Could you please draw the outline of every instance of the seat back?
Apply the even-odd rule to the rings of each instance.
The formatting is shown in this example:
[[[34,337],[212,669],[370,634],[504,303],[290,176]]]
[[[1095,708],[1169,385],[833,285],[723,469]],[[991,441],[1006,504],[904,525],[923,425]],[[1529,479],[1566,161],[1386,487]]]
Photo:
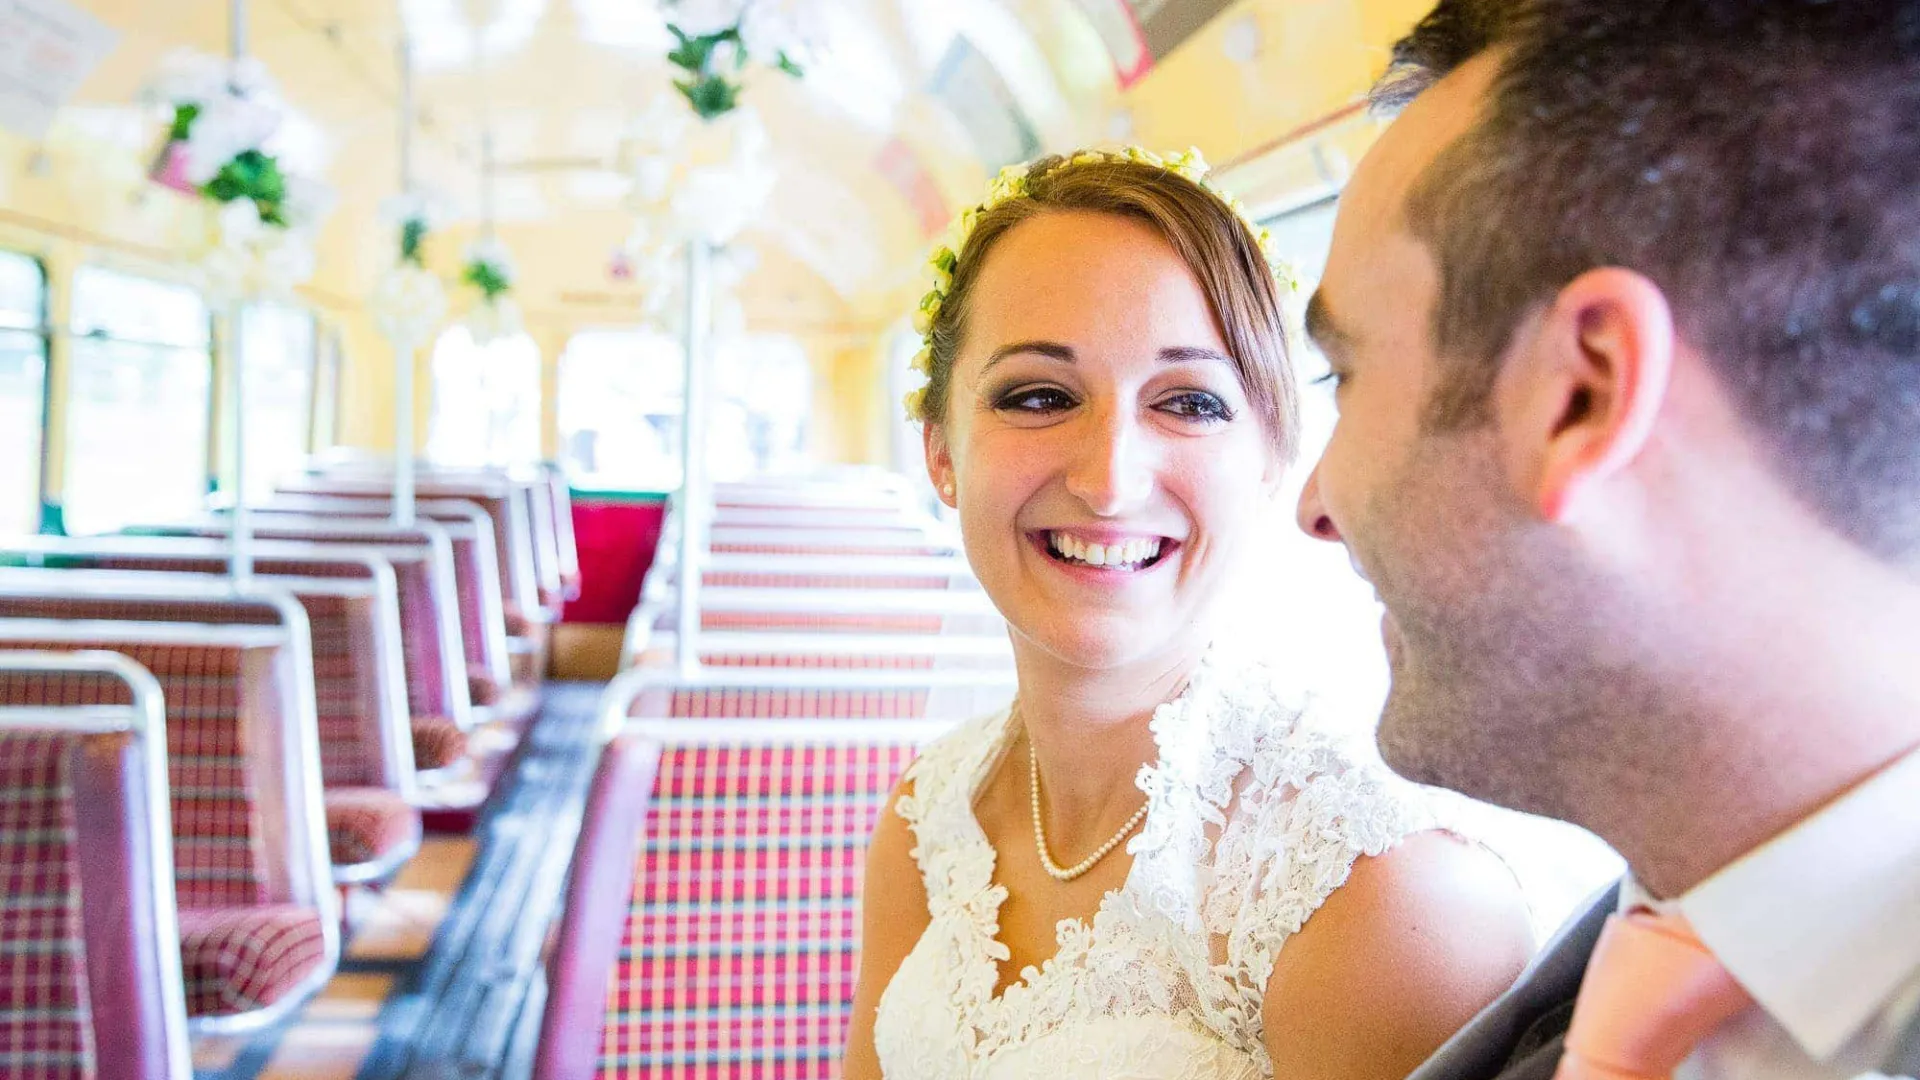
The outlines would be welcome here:
[[[0,651],[0,973],[0,1076],[79,1080],[108,1076],[133,1080],[192,1080],[172,876],[161,688],[152,675],[125,657],[102,653]]]
[[[515,486],[503,477],[474,474],[449,475],[428,471],[421,474],[416,482],[416,497],[429,500],[454,499],[472,502],[486,511],[494,529],[502,589],[510,611],[532,621],[547,621],[551,614],[541,603],[531,511],[527,498],[517,495]],[[308,474],[283,480],[277,490],[291,495],[339,495],[359,497],[392,498],[393,480],[389,473],[358,470],[336,474]]]
[[[292,550],[352,549],[355,554],[381,556],[393,566],[400,603],[401,641],[409,709],[414,717],[445,717],[466,730],[476,723],[467,675],[452,544],[442,526],[424,520],[409,528],[376,521],[333,520],[295,526],[268,521],[256,530],[255,556]],[[142,537],[175,537],[219,538],[229,536],[230,526],[224,520],[212,519],[139,527]]]
[[[375,556],[333,560],[255,557],[254,568],[263,583],[289,591],[306,610],[311,638],[323,782],[328,786],[386,787],[412,798],[415,771],[401,645],[396,579],[391,564]],[[228,566],[216,542],[106,537],[75,540],[44,538],[24,554],[42,564],[74,569],[194,574],[205,583],[217,583]],[[225,621],[217,609],[197,615],[203,621]]]
[[[438,499],[417,501],[415,510],[420,518],[437,523],[446,532],[454,557],[454,580],[466,659],[470,672],[481,673],[498,688],[511,681],[504,602],[500,584],[497,552],[491,520],[482,508],[466,500]],[[278,524],[336,520],[390,521],[392,512],[392,499],[345,496],[281,494],[254,508],[257,522],[272,527]]]
[[[771,722],[729,719],[631,720],[603,756],[591,795],[550,970],[550,987],[535,1075],[540,1080],[669,1075],[688,1078],[836,1076],[855,984],[864,852],[879,811],[919,745],[947,728],[945,723],[894,720],[826,721],[794,717]],[[625,717],[631,704],[610,691],[608,714]]]

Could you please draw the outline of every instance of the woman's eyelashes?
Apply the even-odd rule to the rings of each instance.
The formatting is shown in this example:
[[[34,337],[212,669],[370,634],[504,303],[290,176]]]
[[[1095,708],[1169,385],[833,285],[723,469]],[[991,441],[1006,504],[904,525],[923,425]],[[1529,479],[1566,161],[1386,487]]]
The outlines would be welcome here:
[[[1080,399],[1068,390],[1053,384],[1024,384],[992,392],[988,397],[994,410],[1011,414],[1038,417],[1054,416],[1080,405]],[[1151,402],[1151,408],[1180,420],[1206,425],[1230,422],[1236,418],[1236,409],[1218,394],[1197,388],[1184,388],[1163,394]]]
[[[994,410],[1035,415],[1049,415],[1063,411],[1078,402],[1064,390],[1054,386],[1033,386],[1029,385],[998,392],[992,396]]]
[[[1231,406],[1214,394],[1197,390],[1180,391],[1161,399],[1157,407],[1163,411],[1179,417],[1211,423],[1227,422],[1234,419],[1235,414]]]

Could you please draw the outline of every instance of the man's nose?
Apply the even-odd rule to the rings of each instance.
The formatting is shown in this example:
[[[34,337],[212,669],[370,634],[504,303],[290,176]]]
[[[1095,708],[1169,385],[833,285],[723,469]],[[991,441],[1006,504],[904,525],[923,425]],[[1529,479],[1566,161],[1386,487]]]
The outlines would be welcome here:
[[[1320,486],[1320,465],[1316,464],[1309,476],[1302,491],[1296,510],[1296,520],[1300,529],[1310,537],[1329,542],[1342,542],[1343,538],[1323,504]]]

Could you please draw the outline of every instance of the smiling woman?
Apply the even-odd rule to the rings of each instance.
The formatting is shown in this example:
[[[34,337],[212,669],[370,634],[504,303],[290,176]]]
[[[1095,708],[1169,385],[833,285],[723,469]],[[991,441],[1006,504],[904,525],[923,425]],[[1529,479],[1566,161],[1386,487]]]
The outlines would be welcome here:
[[[1511,981],[1527,955],[1530,933],[1514,882],[1486,851],[1436,831],[1443,818],[1425,796],[1345,752],[1267,672],[1212,655],[1220,605],[1256,544],[1299,434],[1277,282],[1255,233],[1228,202],[1200,185],[1195,161],[1133,152],[1053,158],[1001,176],[984,209],[962,215],[960,241],[935,253],[936,287],[921,304],[928,388],[908,403],[923,418],[927,468],[942,501],[957,510],[969,564],[1009,627],[1018,682],[1016,702],[941,739],[909,768],[876,830],[869,859],[861,972],[847,1054],[847,1076],[900,1078],[1149,1075],[1246,1078],[1283,1073],[1308,1056],[1321,1076],[1403,1074]],[[1390,970],[1399,977],[1384,993],[1371,973]]]

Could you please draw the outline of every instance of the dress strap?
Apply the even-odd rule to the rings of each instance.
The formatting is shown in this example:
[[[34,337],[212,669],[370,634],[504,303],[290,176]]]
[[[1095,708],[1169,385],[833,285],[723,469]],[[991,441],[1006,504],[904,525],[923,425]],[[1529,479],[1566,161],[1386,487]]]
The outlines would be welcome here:
[[[931,909],[936,914],[953,905],[966,904],[992,885],[993,853],[973,815],[973,802],[986,775],[1003,751],[1010,733],[1010,711],[1003,710],[972,720],[933,743],[906,769],[902,786],[911,785],[896,802],[895,811],[908,825],[916,841],[910,852],[922,874]]]

